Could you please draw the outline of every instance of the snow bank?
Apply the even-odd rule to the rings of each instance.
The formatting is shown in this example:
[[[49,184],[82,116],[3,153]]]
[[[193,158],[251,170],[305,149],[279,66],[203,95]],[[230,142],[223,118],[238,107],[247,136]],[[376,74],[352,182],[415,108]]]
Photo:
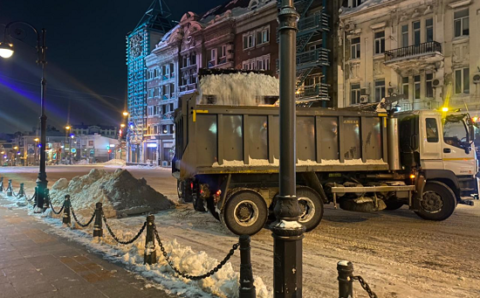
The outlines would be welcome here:
[[[157,264],[143,265],[145,248],[145,232],[141,235],[137,241],[129,245],[118,245],[108,234],[101,239],[92,239],[92,230],[73,230],[62,228],[60,220],[51,218],[44,218],[45,221],[54,227],[51,232],[71,240],[79,242],[97,252],[104,253],[107,259],[125,264],[132,271],[159,284],[161,288],[166,289],[171,293],[185,297],[203,297],[238,298],[239,286],[239,268],[234,269],[230,262],[226,263],[219,271],[210,277],[197,281],[188,280],[178,276],[171,268],[164,257],[157,242],[155,247],[157,259]],[[176,239],[167,242],[162,236],[162,229],[159,227],[159,233],[166,251],[176,267],[182,272],[191,275],[202,275],[214,268],[221,260],[210,257],[205,251],[197,252],[193,251],[190,246],[181,246]],[[139,230],[140,226],[131,229],[120,226],[120,222],[113,220],[108,223],[112,226],[114,234],[119,238],[125,240],[132,238]],[[260,277],[254,276],[254,283],[258,298],[273,298],[273,292],[269,290]],[[224,258],[228,251],[218,257]],[[238,249],[235,254],[239,256]]]
[[[264,104],[263,97],[268,96],[279,96],[279,81],[274,77],[268,75],[252,73],[233,73],[231,74],[207,75],[201,78],[199,85],[199,96],[197,100],[197,104],[207,104],[206,100],[207,96],[215,96],[216,100],[216,105],[253,106]]]
[[[121,159],[113,159],[111,160],[110,160],[104,163],[106,165],[115,165],[124,166],[126,165],[126,161]]]
[[[53,186],[50,193],[54,205],[58,206],[63,203],[65,195],[70,194],[72,205],[76,213],[86,216],[90,216],[95,208],[95,204],[100,201],[103,205],[103,209],[107,217],[118,217],[155,211],[169,209],[175,205],[163,195],[157,192],[146,183],[145,179],[136,179],[126,170],[118,169],[113,173],[104,172],[104,170],[92,169],[88,175],[74,177],[70,182],[64,178],[59,179]]]

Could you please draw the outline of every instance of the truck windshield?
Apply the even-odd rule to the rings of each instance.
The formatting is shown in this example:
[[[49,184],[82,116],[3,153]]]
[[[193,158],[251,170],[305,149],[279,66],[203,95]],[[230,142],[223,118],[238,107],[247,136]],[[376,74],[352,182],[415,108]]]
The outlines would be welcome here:
[[[468,131],[463,121],[459,119],[451,119],[451,120],[447,118],[444,125],[444,142],[455,147],[464,148],[467,144],[468,139],[467,136]]]

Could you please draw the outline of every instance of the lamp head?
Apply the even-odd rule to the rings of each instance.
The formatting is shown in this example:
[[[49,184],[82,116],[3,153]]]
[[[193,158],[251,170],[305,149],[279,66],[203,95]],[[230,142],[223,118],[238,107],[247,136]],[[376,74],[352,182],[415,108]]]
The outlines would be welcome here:
[[[14,51],[13,48],[13,44],[9,43],[4,41],[5,42],[0,42],[0,57],[5,58],[9,58],[13,55]]]
[[[125,116],[125,117],[129,115],[129,113],[125,111],[124,113],[123,111],[123,116]]]

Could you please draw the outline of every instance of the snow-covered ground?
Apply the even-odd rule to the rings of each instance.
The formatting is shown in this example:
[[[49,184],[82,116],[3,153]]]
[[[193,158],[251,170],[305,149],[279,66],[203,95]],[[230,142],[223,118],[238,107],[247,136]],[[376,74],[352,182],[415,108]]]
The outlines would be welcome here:
[[[303,298],[337,297],[338,289],[336,263],[344,259],[352,261],[355,267],[355,274],[362,275],[379,297],[480,298],[480,203],[473,207],[459,205],[452,217],[442,222],[423,221],[406,208],[391,212],[369,213],[357,213],[334,209],[327,205],[321,226],[305,235],[303,243]],[[180,205],[176,209],[159,212],[155,216],[160,235],[166,243],[168,252],[174,247],[180,253],[187,252],[201,263],[197,268],[203,273],[215,265],[212,258],[220,261],[238,239],[229,233],[211,215],[195,212],[190,206]],[[208,286],[192,283],[174,277],[161,263],[150,271],[143,267],[143,240],[138,240],[138,246],[116,248],[106,244],[113,244],[105,229],[104,245],[92,243],[91,238],[70,233],[91,233],[90,229],[72,231],[58,227],[60,221],[51,219],[55,224],[51,230],[72,237],[90,247],[97,247],[111,258],[130,264],[132,270],[149,278],[157,284],[188,297],[201,293],[208,298],[218,287],[218,275]],[[267,229],[252,237],[252,260],[254,275],[260,277],[270,292],[273,284],[273,239]],[[175,180],[170,177],[170,173],[161,169],[136,169],[131,171],[137,178],[144,177],[159,193],[169,192],[172,197],[175,193]],[[142,216],[117,219],[109,219],[109,223],[122,238],[129,238],[135,234],[146,219]],[[35,173],[19,169],[14,172],[1,168],[0,175],[13,179],[15,188],[21,181],[31,185]],[[80,171],[88,172],[90,168],[73,170],[67,168],[62,172],[51,172],[49,176],[50,186],[56,181],[54,177],[65,177],[70,179]],[[232,272],[239,272],[239,254],[235,253],[231,260],[232,271],[226,271],[221,277],[227,286],[233,279]],[[356,282],[356,297],[368,297]],[[225,294],[233,288],[226,286]]]

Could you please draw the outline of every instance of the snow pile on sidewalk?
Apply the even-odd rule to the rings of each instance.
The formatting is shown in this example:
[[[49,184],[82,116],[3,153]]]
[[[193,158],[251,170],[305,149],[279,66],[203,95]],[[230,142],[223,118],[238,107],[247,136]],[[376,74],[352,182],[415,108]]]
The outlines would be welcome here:
[[[96,251],[104,253],[107,259],[125,264],[131,270],[159,284],[163,288],[174,294],[184,297],[203,297],[238,298],[239,286],[239,268],[234,268],[229,261],[215,274],[199,281],[189,280],[178,276],[171,268],[164,257],[157,242],[155,248],[158,263],[152,265],[144,264],[145,240],[145,232],[131,245],[119,245],[104,229],[105,236],[100,240],[92,238],[92,230],[73,230],[60,228],[61,222],[57,219],[45,218],[47,222],[54,226],[52,232],[63,237],[79,242]],[[167,241],[162,237],[162,229],[158,231],[165,249],[170,258],[179,271],[189,275],[202,275],[214,268],[222,260],[210,257],[205,251],[195,252],[188,246],[183,246],[175,240]],[[131,230],[123,226],[121,222],[116,220],[109,220],[109,224],[117,237],[124,241],[131,239],[139,230],[140,226],[135,227]],[[273,293],[269,290],[260,277],[255,276],[254,283],[256,288],[257,298],[273,298]],[[223,258],[229,251],[225,251],[219,258]],[[234,254],[239,257],[239,249]]]
[[[145,179],[136,179],[126,170],[118,169],[113,173],[109,173],[103,170],[92,169],[88,175],[74,177],[70,182],[64,178],[59,179],[53,186],[50,192],[50,196],[54,206],[59,206],[63,204],[65,195],[69,194],[71,197],[71,203],[77,214],[81,214],[85,216],[90,216],[95,208],[95,204],[100,201],[103,205],[103,209],[106,217],[124,217],[124,216],[169,209],[173,207],[174,203],[169,200],[162,194],[157,192],[147,184]]]
[[[114,159],[110,160],[104,163],[106,165],[111,165],[126,166],[126,161],[121,159]]]
[[[232,74],[208,75],[200,79],[199,88],[199,96],[197,100],[197,104],[207,104],[206,99],[209,96],[214,96],[216,99],[216,105],[256,106],[264,104],[263,97],[268,96],[279,96],[279,81],[274,77],[265,74],[245,73],[234,73]]]

